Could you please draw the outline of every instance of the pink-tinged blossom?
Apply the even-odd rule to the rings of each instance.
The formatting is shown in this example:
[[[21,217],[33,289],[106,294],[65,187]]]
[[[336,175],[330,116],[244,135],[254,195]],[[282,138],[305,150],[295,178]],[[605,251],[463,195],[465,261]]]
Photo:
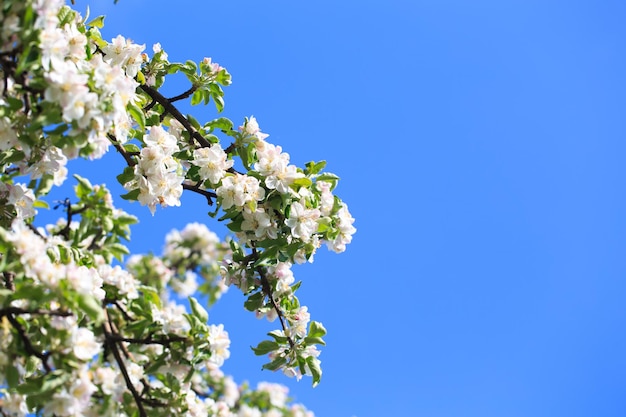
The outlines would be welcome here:
[[[265,179],[265,183],[269,189],[275,189],[283,194],[288,194],[292,193],[291,185],[299,178],[304,178],[305,176],[302,172],[298,172],[296,165],[289,165],[279,172],[276,172]]]
[[[176,137],[168,133],[163,127],[159,126],[150,126],[148,135],[144,135],[143,139],[146,144],[149,148],[160,148],[164,155],[171,155],[175,152],[179,150]]]
[[[46,29],[57,26],[58,22],[58,15],[59,9],[65,5],[65,0],[35,0],[33,3],[33,8],[37,15],[37,18],[35,22],[35,28],[40,29]]]
[[[310,241],[312,236],[317,230],[318,227],[317,220],[320,216],[319,209],[306,209],[300,202],[295,202],[291,205],[289,217],[284,223],[291,228],[291,235],[296,238],[298,238],[306,242]]]
[[[275,189],[281,193],[286,194],[292,193],[291,186],[297,178],[304,178],[304,174],[298,171],[296,165],[289,165],[289,154],[282,152],[282,148],[263,141],[259,141],[255,144],[258,161],[254,165],[254,169],[266,177],[265,182],[268,189]]]
[[[257,202],[263,200],[265,196],[265,190],[260,185],[259,181],[255,177],[239,174],[234,175],[227,175],[222,181],[222,185],[216,189],[216,193],[221,200],[221,205],[222,209],[226,210],[234,206],[242,209],[245,204],[250,203],[255,207]]]
[[[244,125],[240,126],[239,129],[241,132],[247,135],[254,136],[258,139],[263,140],[269,136],[268,134],[262,133],[255,117],[251,115],[251,117],[247,119]]]
[[[257,208],[257,210],[253,212],[246,210],[243,211],[243,217],[244,219],[241,225],[241,230],[246,231],[253,232],[256,238],[260,239],[265,237],[276,238],[277,234],[277,229],[270,217],[262,208]]]
[[[144,136],[145,147],[141,150],[138,163],[134,168],[135,178],[123,186],[128,190],[139,189],[138,201],[143,205],[147,205],[153,215],[158,204],[164,207],[180,205],[180,198],[183,192],[182,183],[184,179],[180,163],[172,157],[173,153],[179,150],[176,138],[159,126],[153,126],[148,134]]]
[[[220,144],[215,144],[210,147],[206,147],[194,150],[193,154],[194,158],[191,162],[200,168],[198,173],[203,180],[208,180],[213,184],[218,184],[221,179],[225,176],[227,170],[233,166],[234,162],[233,160],[229,160],[226,153],[222,149]]]
[[[348,211],[348,206],[343,202],[341,207],[336,214],[336,218],[338,234],[332,241],[327,241],[326,243],[329,249],[337,253],[343,252],[346,248],[346,244],[349,244],[352,240],[352,235],[356,232],[356,228],[352,226],[355,220]]]
[[[36,162],[29,166],[26,171],[33,179],[40,178],[47,174],[53,176],[53,183],[56,185],[61,185],[65,180],[67,176],[67,167],[66,169],[67,159],[60,149],[54,146],[49,146],[43,153]]]
[[[314,413],[308,410],[301,404],[294,404],[289,407],[290,414],[291,412],[292,417],[314,417]]]
[[[294,314],[289,317],[290,326],[289,331],[297,336],[302,338],[306,336],[307,332],[307,327],[310,320],[310,314],[307,307],[303,306]]]
[[[316,187],[320,192],[320,212],[322,216],[328,216],[331,212],[334,205],[334,197],[331,191],[331,183],[322,181],[316,181]]]
[[[275,407],[281,408],[285,406],[288,398],[288,394],[289,390],[286,386],[280,384],[265,382],[259,382],[257,385],[257,391],[264,392],[268,393],[271,404]]]
[[[129,77],[135,77],[139,70],[143,61],[142,51],[145,49],[145,45],[138,45],[118,34],[110,43],[103,47],[103,51],[105,55],[105,61],[114,66],[122,66]]]
[[[289,163],[289,154],[283,153],[281,147],[262,141],[260,141],[255,144],[258,161],[254,165],[254,169],[266,177],[283,171]]]
[[[287,262],[279,262],[274,266],[270,267],[268,270],[269,276],[276,280],[276,295],[280,296],[287,295],[291,293],[291,286],[295,281],[294,275],[291,269],[291,263]]]
[[[74,21],[72,24],[66,24],[63,29],[64,29],[65,35],[69,49],[69,58],[73,60],[81,60],[85,59],[87,55],[86,52],[87,39],[85,35],[79,31]]]

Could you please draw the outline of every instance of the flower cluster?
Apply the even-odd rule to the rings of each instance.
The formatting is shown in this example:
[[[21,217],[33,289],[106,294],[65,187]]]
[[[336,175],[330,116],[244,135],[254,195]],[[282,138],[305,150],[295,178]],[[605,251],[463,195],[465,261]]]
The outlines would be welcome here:
[[[299,378],[308,374],[316,385],[321,377],[319,356],[326,332],[295,295],[299,287],[291,267],[296,263],[312,262],[316,251],[325,243],[331,251],[343,252],[356,230],[348,208],[334,192],[339,177],[323,171],[326,162],[310,162],[303,168],[294,165],[280,146],[269,143],[254,117],[247,118],[237,130],[229,119],[221,117],[202,123],[191,116],[184,116],[176,106],[179,100],[189,99],[192,105],[213,103],[219,113],[224,108],[223,88],[231,83],[230,73],[210,59],[174,63],[157,43],[150,58],[144,47],[120,35],[108,42],[101,37],[102,16],[88,22],[61,0],[6,0],[0,13],[0,280],[0,414],[21,416],[32,414],[48,416],[139,415],[312,417],[311,411],[288,400],[285,386],[263,383],[255,389],[237,385],[219,369],[230,355],[230,338],[222,324],[210,324],[207,309],[233,284],[246,295],[245,308],[280,325],[252,350],[270,360],[263,368]],[[147,206],[153,215],[158,207],[180,206],[183,190],[202,195],[212,208],[209,215],[225,223],[233,235],[222,241],[202,223],[192,223],[167,235],[162,255],[130,255],[125,244],[136,218],[115,207],[109,190],[75,174],[74,197],[47,203],[49,190],[66,182],[73,158],[99,159],[113,147],[127,165],[117,178],[127,192],[122,198]],[[158,90],[171,74],[182,74],[191,82],[188,90],[168,99]],[[42,209],[62,208],[66,214],[54,224],[37,227]]]
[[[153,215],[158,204],[164,207],[171,206],[179,206],[183,189],[181,184],[184,178],[181,173],[182,168],[180,162],[173,157],[173,153],[179,150],[177,139],[166,131],[160,125],[150,127],[148,134],[144,135],[143,140],[145,144],[139,155],[138,162],[134,167],[134,178],[123,186],[129,190],[138,190],[137,200],[143,205],[147,205]]]

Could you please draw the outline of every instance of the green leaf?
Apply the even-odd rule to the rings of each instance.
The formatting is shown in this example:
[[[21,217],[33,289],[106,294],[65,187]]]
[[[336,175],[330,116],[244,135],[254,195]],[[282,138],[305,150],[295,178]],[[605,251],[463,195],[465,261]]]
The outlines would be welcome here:
[[[180,70],[184,73],[189,76],[193,75],[197,75],[197,65],[194,61],[190,60],[188,60],[181,66]]]
[[[298,178],[294,180],[293,184],[298,185],[302,187],[308,187],[312,185],[312,180],[306,177],[302,177],[304,178]]]
[[[74,173],[74,177],[78,182],[78,183],[75,189],[76,195],[81,199],[83,198],[89,194],[93,191],[93,187],[89,180],[80,176],[81,175],[75,174]]]
[[[130,143],[126,143],[128,144],[124,144],[123,147],[127,153],[140,153],[141,149],[136,144]]]
[[[268,370],[275,371],[279,369],[287,363],[287,359],[283,357],[278,357],[269,363],[263,365],[261,369],[266,369]]]
[[[19,372],[15,366],[14,366],[9,365],[4,368],[6,380],[8,384],[9,389],[14,388],[16,388],[19,384],[20,376]]]
[[[267,340],[261,342],[256,346],[258,347],[251,347],[255,354],[259,356],[267,354],[276,350],[279,348],[279,344],[273,341]]]
[[[340,179],[337,175],[330,173],[323,173],[316,178],[317,181],[326,181],[330,182],[337,181]]]
[[[315,321],[311,321],[309,327],[308,337],[321,337],[327,334],[326,330],[323,325],[319,322]]]
[[[20,161],[23,161],[25,158],[25,154],[21,151],[14,148],[11,148],[4,153],[6,156],[2,158],[4,162],[8,163],[12,163]]]
[[[317,162],[311,161],[307,163],[306,164],[306,174],[311,175],[319,173],[326,165],[326,161],[321,161]]]
[[[33,207],[36,208],[42,208],[49,209],[49,204],[45,201],[41,200],[37,200],[33,202]]]
[[[44,195],[48,193],[51,189],[54,184],[54,180],[53,176],[49,174],[44,174],[41,178],[35,191],[36,196],[37,195]]]
[[[235,219],[234,219],[229,223],[227,225],[228,229],[229,229],[234,232],[240,232],[242,231],[241,226],[243,222],[243,217],[239,217]]]
[[[134,169],[132,167],[128,166],[127,166],[122,173],[116,176],[117,179],[119,183],[123,186],[127,183],[133,180],[135,177]]]
[[[287,338],[284,334],[277,330],[275,330],[266,334],[274,338],[277,343],[284,344],[288,342],[288,336]]]
[[[264,305],[265,298],[265,294],[261,291],[259,291],[249,296],[247,300],[244,303],[244,307],[249,311],[254,311],[260,308]]]
[[[226,69],[221,69],[218,74],[216,78],[217,82],[222,85],[227,86],[231,84],[231,76]]]
[[[62,370],[56,370],[44,375],[30,379],[17,387],[17,392],[24,395],[41,394],[52,391],[67,382],[72,375]]]
[[[208,321],[208,313],[204,307],[200,305],[200,303],[193,297],[188,297],[189,304],[194,316],[195,316],[201,320],[201,321],[206,322]]]
[[[229,119],[225,117],[220,117],[209,122],[205,125],[211,128],[215,128],[220,129],[226,131],[232,130],[234,125],[232,121]]]
[[[141,130],[145,132],[146,121],[144,113],[141,108],[140,108],[134,104],[130,103],[129,105],[128,103],[127,109],[131,116],[135,121],[138,125]]]
[[[84,311],[86,315],[90,318],[97,324],[101,324],[104,320],[104,311],[101,304],[94,296],[87,294],[78,294],[77,301],[80,308]]]
[[[139,189],[135,189],[133,190],[120,196],[123,199],[127,200],[134,201],[138,200],[138,197],[140,193],[140,191]]]
[[[306,363],[308,366],[311,372],[313,380],[313,385],[314,387],[318,385],[321,379],[322,373],[322,371],[319,365],[319,361],[314,357],[310,356],[306,358]]]
[[[201,104],[204,99],[204,91],[200,90],[196,90],[193,94],[191,98],[191,105],[195,106],[196,105]]]
[[[214,100],[216,108],[218,112],[222,112],[224,108],[224,101],[222,97],[222,96],[211,95]]]
[[[315,344],[326,345],[324,341],[319,337],[305,337],[305,339],[304,340],[307,345],[311,345]]]
[[[120,243],[114,242],[116,243],[111,243],[106,245],[105,248],[110,254],[114,256],[117,260],[122,261],[125,255],[127,255],[130,253],[127,247],[124,245]]]
[[[100,28],[103,28],[105,16],[103,15],[95,18],[87,23],[85,24],[88,26]]]

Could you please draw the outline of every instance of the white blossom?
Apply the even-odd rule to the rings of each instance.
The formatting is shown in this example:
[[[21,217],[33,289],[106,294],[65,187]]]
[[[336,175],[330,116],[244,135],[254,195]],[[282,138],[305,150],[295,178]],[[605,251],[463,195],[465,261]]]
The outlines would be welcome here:
[[[221,179],[225,176],[227,170],[233,166],[234,162],[233,160],[229,160],[226,153],[222,149],[220,144],[215,144],[210,147],[205,147],[194,150],[192,163],[200,168],[199,173],[200,177],[204,180],[208,180],[213,184],[218,184]]]
[[[93,332],[87,328],[79,327],[80,328],[75,328],[72,334],[72,349],[75,356],[79,359],[85,361],[91,360],[100,350],[102,345],[97,340]]]

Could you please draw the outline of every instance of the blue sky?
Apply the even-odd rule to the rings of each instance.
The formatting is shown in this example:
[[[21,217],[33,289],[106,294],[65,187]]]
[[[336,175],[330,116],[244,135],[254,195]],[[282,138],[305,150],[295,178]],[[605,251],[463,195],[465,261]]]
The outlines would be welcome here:
[[[226,116],[238,122],[253,114],[273,142],[282,146],[297,164],[326,158],[328,169],[343,178],[337,190],[356,218],[357,235],[344,255],[320,252],[314,264],[296,268],[297,277],[304,281],[299,298],[330,331],[321,357],[325,374],[319,388],[259,369],[264,361],[249,350],[270,328],[243,310],[242,297],[232,289],[211,313],[211,321],[225,323],[233,341],[232,354],[224,369],[240,381],[270,380],[289,384],[293,396],[321,416],[530,417],[626,416],[625,258],[626,240],[626,60],[624,56],[626,2],[619,1],[449,0],[330,1],[238,0],[223,2],[120,0],[118,6],[101,0],[92,2],[92,15],[107,14],[105,37],[110,39],[120,33],[148,46],[159,41],[173,60],[212,58],[230,70],[234,84],[226,90]],[[160,252],[164,234],[191,221],[201,221],[223,234],[207,215],[202,199],[190,196],[180,208],[159,209],[154,217],[136,203],[127,208],[143,221],[133,229],[132,250]],[[106,163],[79,163],[80,172],[115,187],[114,156]],[[201,121],[215,117],[213,108],[192,110]],[[174,95],[187,88],[173,83],[166,85]],[[80,10],[87,2],[76,0]]]

